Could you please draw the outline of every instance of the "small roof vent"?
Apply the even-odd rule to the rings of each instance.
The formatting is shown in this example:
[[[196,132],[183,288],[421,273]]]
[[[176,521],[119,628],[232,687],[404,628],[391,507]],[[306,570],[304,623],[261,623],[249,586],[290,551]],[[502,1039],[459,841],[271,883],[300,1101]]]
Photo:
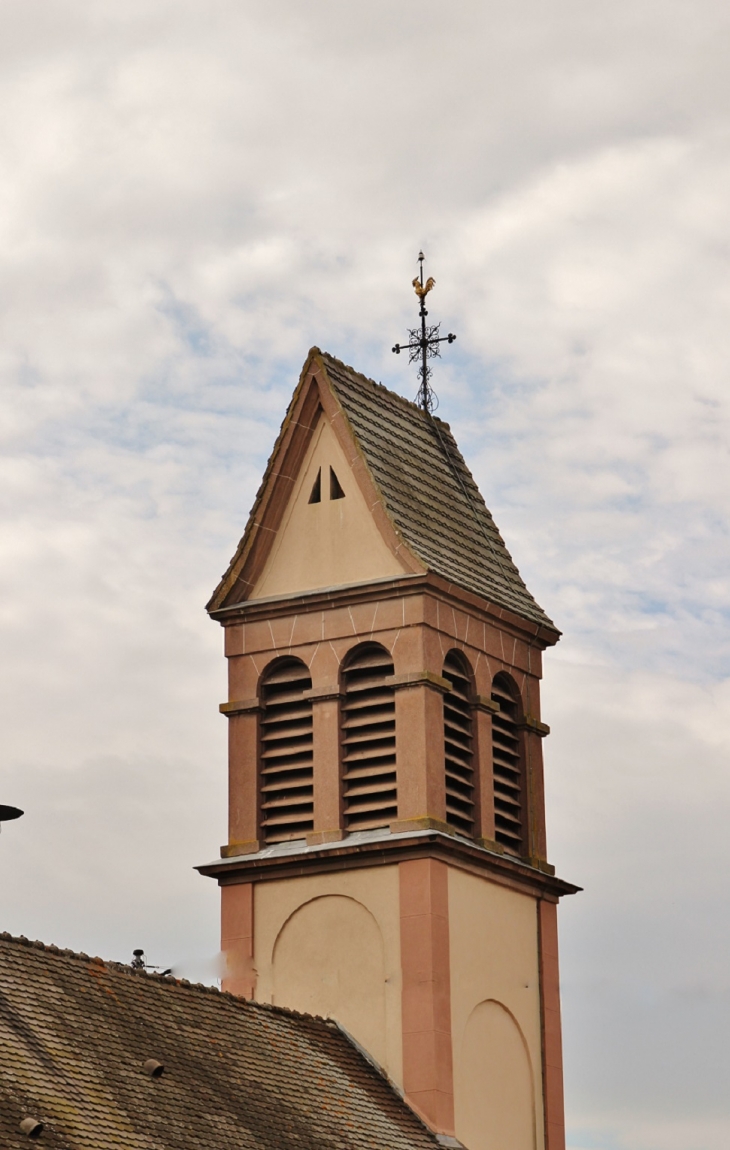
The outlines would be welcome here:
[[[20,1122],[19,1127],[21,1132],[30,1138],[37,1139],[44,1129],[44,1124],[36,1118],[30,1117],[26,1117]]]
[[[150,1077],[157,1079],[164,1073],[164,1065],[155,1059],[149,1059],[144,1062],[143,1069]]]

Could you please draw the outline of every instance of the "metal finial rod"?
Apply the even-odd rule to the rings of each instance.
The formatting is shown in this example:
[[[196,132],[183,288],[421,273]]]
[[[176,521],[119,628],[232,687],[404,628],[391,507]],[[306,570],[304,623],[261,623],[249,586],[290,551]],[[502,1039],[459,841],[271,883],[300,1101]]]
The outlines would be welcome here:
[[[420,328],[409,329],[409,341],[407,345],[396,344],[391,350],[398,355],[403,350],[409,350],[409,363],[421,360],[418,372],[420,383],[416,401],[426,413],[432,413],[438,402],[429,382],[432,373],[427,362],[429,358],[440,357],[439,343],[444,342],[451,344],[457,338],[453,333],[440,337],[440,324],[428,326],[426,320],[428,313],[425,306],[425,298],[435,285],[435,280],[430,276],[424,284],[423,264],[425,257],[421,250],[418,255],[419,267],[419,275],[411,282],[420,301],[419,317]]]

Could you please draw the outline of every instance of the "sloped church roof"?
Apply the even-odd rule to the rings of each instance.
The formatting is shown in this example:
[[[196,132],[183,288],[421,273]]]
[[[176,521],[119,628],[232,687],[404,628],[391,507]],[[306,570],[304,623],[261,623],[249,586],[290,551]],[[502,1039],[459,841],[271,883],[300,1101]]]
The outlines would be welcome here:
[[[440,1144],[387,1080],[334,1022],[244,1000],[210,987],[197,986],[2,934],[0,938],[0,1143],[11,1150],[20,1150],[30,1141],[18,1126],[29,1117],[45,1124],[37,1145],[56,1150],[271,1150],[436,1150]],[[159,1078],[152,1078],[143,1065],[152,1059],[165,1067]]]
[[[556,627],[528,591],[446,423],[424,412],[420,407],[352,369],[334,357],[312,347],[285,418],[239,548],[207,608],[213,612],[247,599],[251,583],[241,576],[261,526],[265,526],[268,495],[275,480],[285,472],[293,478],[292,464],[283,462],[296,427],[311,421],[311,408],[306,412],[305,391],[316,377],[321,397],[329,391],[395,532],[415,560],[413,568],[431,572],[557,635]]]

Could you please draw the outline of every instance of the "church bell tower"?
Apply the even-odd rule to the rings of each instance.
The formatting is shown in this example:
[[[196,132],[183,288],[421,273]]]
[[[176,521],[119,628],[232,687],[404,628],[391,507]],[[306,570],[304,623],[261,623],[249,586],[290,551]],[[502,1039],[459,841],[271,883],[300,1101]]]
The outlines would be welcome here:
[[[540,688],[542,652],[560,633],[528,592],[445,422],[313,347],[306,361],[237,552],[207,609],[224,628],[230,698],[220,706],[229,723],[229,839],[217,861],[198,869],[221,887],[225,989],[247,997],[337,1019],[382,1067],[433,1130],[474,1150],[564,1150],[564,1130],[556,913],[559,897],[579,889],[557,878],[546,857]]]

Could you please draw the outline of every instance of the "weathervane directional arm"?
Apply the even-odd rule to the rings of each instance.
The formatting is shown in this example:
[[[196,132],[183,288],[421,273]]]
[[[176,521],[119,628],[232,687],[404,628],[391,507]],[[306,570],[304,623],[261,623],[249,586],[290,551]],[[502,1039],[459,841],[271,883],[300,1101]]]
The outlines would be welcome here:
[[[398,355],[402,351],[409,350],[413,348],[421,348],[421,341],[419,338],[415,343],[401,344],[396,344],[391,350]],[[446,336],[432,337],[427,339],[427,343],[431,345],[442,342],[446,342],[451,343],[455,341],[457,337],[454,333],[450,333]]]

